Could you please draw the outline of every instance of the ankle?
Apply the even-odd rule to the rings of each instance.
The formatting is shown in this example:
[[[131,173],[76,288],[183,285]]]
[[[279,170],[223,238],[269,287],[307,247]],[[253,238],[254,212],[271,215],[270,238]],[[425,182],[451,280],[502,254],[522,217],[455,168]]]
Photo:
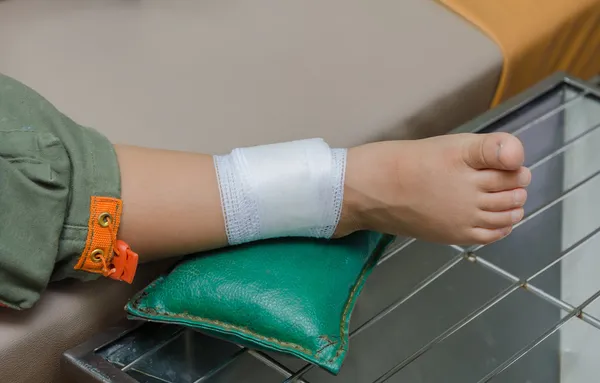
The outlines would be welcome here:
[[[344,191],[344,198],[342,204],[342,210],[338,224],[334,233],[333,238],[340,238],[351,234],[357,231],[365,230],[366,226],[363,219],[361,219],[361,213],[360,193],[356,192],[356,190],[349,188],[347,184],[345,184]]]
[[[339,222],[334,233],[333,238],[338,238],[363,230],[371,230],[373,225],[369,224],[369,213],[373,207],[374,202],[369,196],[369,188],[372,184],[372,177],[378,173],[370,170],[373,161],[372,151],[364,146],[348,149],[345,177],[344,182],[344,194],[342,204],[342,210]]]

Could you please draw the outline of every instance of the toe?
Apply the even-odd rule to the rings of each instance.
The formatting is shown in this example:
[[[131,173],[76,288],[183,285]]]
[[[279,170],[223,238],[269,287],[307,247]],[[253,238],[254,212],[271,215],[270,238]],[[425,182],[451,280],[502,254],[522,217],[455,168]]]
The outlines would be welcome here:
[[[521,188],[494,193],[482,193],[480,198],[478,207],[482,210],[492,212],[501,212],[521,207],[525,204],[527,197],[527,193],[525,189]]]
[[[528,186],[531,181],[531,174],[530,170],[522,166],[519,170],[515,171],[482,170],[475,174],[477,184],[480,190],[490,192],[500,192]]]
[[[473,168],[478,169],[516,170],[520,168],[524,161],[524,150],[522,144],[519,139],[507,133],[492,133],[490,134],[476,134],[468,135],[469,138],[465,140],[464,146],[463,159],[466,164]]]
[[[499,240],[505,237],[511,233],[513,227],[508,227],[497,229],[473,228],[470,234],[471,234],[472,242],[479,244],[488,244]]]
[[[492,212],[482,211],[476,219],[475,226],[490,229],[497,229],[511,226],[519,222],[523,218],[524,214],[524,210],[521,208],[517,208],[512,210],[500,212]]]

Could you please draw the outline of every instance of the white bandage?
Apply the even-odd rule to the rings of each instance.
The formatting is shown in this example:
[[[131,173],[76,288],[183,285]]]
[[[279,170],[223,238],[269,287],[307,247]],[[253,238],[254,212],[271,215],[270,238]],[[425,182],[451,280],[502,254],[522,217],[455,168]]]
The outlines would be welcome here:
[[[231,154],[220,156],[213,156],[218,180],[229,245],[234,245],[263,239],[294,236],[322,238],[331,238],[339,221],[342,207],[344,178],[346,162],[346,149],[332,149],[321,139],[311,139],[232,150]]]

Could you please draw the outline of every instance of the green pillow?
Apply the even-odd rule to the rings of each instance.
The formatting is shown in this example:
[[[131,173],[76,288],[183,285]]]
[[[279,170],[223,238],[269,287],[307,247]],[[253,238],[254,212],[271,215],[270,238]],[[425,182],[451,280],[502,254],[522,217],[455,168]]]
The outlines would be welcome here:
[[[353,307],[367,277],[392,237],[372,232],[359,232],[341,239],[325,240],[294,238],[265,241],[208,252],[184,260],[168,274],[159,278],[134,297],[125,308],[131,318],[178,324],[191,327],[214,336],[252,348],[288,353],[320,366],[334,374],[338,374],[348,348],[348,326]]]

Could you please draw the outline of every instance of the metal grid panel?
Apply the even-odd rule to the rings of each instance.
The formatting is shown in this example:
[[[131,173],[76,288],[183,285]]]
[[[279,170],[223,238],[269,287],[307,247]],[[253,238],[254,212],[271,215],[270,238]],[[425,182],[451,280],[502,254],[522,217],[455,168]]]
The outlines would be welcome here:
[[[491,245],[464,249],[457,246],[439,246],[408,239],[397,239],[382,259],[367,283],[352,318],[350,352],[340,375],[335,377],[292,357],[244,349],[185,330],[168,326],[169,330],[151,333],[154,344],[144,346],[143,336],[134,337],[138,345],[121,349],[113,345],[103,348],[99,353],[140,382],[313,382],[391,382],[415,381],[424,382],[513,382],[535,372],[529,366],[560,353],[560,343],[568,329],[582,329],[600,346],[600,279],[587,275],[588,282],[574,294],[563,294],[563,284],[594,267],[594,252],[600,249],[600,215],[591,211],[573,225],[562,217],[572,209],[572,203],[600,193],[600,161],[590,161],[578,166],[576,176],[565,176],[565,165],[588,147],[590,142],[600,142],[600,101],[598,90],[586,83],[558,75],[503,106],[486,114],[456,131],[508,131],[520,137],[526,146],[527,162],[534,175],[525,219],[517,225],[509,238]],[[560,381],[564,371],[555,371],[557,360],[535,374],[545,382]],[[178,353],[169,349],[195,346],[199,349],[185,352],[192,359],[180,360],[169,357]],[[183,337],[198,337],[197,341],[176,345]],[[488,342],[480,347],[462,349],[470,342]],[[538,313],[534,329],[529,322],[531,312]],[[186,366],[169,375],[178,363]],[[579,116],[574,123],[567,116]],[[447,302],[436,306],[429,302]],[[468,374],[462,366],[469,365]],[[503,318],[501,324],[493,318]],[[404,270],[401,278],[396,274]]]
[[[534,265],[527,277],[517,276],[505,269],[511,267],[510,258],[527,256],[522,251],[532,247],[517,243],[516,249],[505,249],[493,250],[494,246],[501,248],[513,241],[509,239],[490,246],[477,246],[462,252],[460,256],[498,275],[513,283],[507,289],[436,337],[408,358],[404,359],[377,378],[373,382],[395,381],[393,377],[467,325],[499,304],[515,294],[516,290],[523,289],[546,302],[569,313],[537,338],[483,376],[480,381],[485,382],[489,381],[509,367],[562,327],[571,318],[576,317],[600,329],[598,320],[583,310],[600,295],[600,286],[573,304],[565,302],[554,294],[547,293],[542,286],[548,285],[551,278],[549,270],[556,268],[568,259],[577,257],[583,248],[593,246],[600,231],[600,222],[592,222],[579,240],[563,251],[558,253],[553,261]],[[600,122],[600,104],[597,97],[597,90],[575,81],[569,81],[577,89],[565,89],[561,103],[523,124],[515,124],[516,129],[492,129],[509,131],[523,139],[528,154],[527,163],[534,173],[534,184],[538,168],[553,171],[571,153],[581,150],[582,143],[599,134]],[[600,162],[593,162],[579,176],[577,180],[563,186],[563,190],[540,193],[545,199],[534,200],[526,206],[527,216],[516,228],[511,238],[522,232],[525,241],[534,242],[531,231],[526,232],[518,227],[529,225],[532,226],[541,220],[553,217],[543,217],[547,211],[556,210],[565,200],[579,198],[578,193],[585,189],[596,191],[600,191]],[[543,145],[528,147],[528,143],[535,142],[546,133],[542,129],[548,129],[543,122],[562,115],[566,110],[588,116],[593,120],[578,133],[562,140],[559,146]],[[489,249],[492,257],[501,257],[508,267],[499,267],[480,255]],[[453,268],[458,262],[453,260],[450,267],[430,276],[426,283],[439,278]],[[314,367],[307,365],[285,382],[293,382],[295,378],[303,376]],[[393,306],[394,309],[416,295],[420,290],[420,286]],[[522,274],[527,275],[527,271],[517,265],[516,270]],[[456,377],[448,374],[447,379],[451,381]],[[411,381],[416,377],[407,377],[405,381]],[[435,364],[428,367],[435,370]],[[477,130],[487,130],[485,126]],[[388,310],[378,320],[388,314]],[[421,381],[438,381],[436,380],[417,380]],[[563,122],[563,130],[567,127]],[[600,301],[598,307],[600,312]]]

